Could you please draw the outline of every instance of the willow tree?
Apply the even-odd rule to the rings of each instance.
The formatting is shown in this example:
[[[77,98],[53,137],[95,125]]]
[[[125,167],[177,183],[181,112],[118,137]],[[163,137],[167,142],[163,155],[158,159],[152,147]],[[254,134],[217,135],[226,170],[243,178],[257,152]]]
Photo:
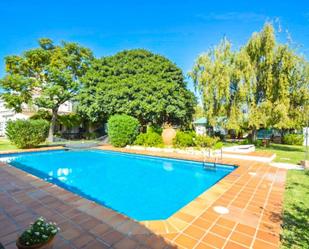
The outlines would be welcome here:
[[[253,34],[245,48],[250,58],[251,64],[255,72],[256,87],[248,94],[252,97],[249,103],[249,116],[248,123],[254,134],[256,130],[261,127],[283,129],[298,128],[304,124],[303,116],[301,110],[304,110],[308,100],[309,94],[309,88],[308,67],[308,63],[301,57],[296,54],[295,51],[286,44],[279,44],[276,40],[274,29],[270,23],[266,23],[262,31],[258,33]]]
[[[244,50],[242,50],[236,53],[231,50],[231,45],[229,41],[225,39],[220,42],[219,45],[210,50],[206,53],[199,56],[192,70],[189,74],[193,80],[196,87],[199,91],[202,97],[202,101],[205,115],[208,121],[209,125],[214,126],[220,125],[228,129],[240,130],[244,124],[245,120],[245,113],[247,97],[248,92],[254,82],[253,70],[250,64],[250,59]]]
[[[80,89],[81,86],[80,79],[85,73],[93,56],[90,50],[75,43],[70,43],[64,42],[59,46],[55,45],[50,39],[44,38],[39,40],[40,47],[26,51],[20,56],[13,55],[5,58],[6,68],[6,74],[0,82],[1,87],[5,90],[2,96],[6,103],[7,107],[12,108],[18,112],[22,112],[22,104],[35,105],[40,108],[49,109],[52,115],[49,136],[49,141],[53,141],[53,133],[60,105],[74,98]]]
[[[262,127],[267,128],[273,127],[280,129],[298,128],[303,125],[306,117],[304,111],[308,109],[309,90],[308,63],[305,59],[299,56],[286,44],[279,44],[276,40],[275,34],[272,24],[266,23],[263,29],[259,32],[252,35],[247,44],[238,51],[231,51],[230,43],[224,40],[216,47],[205,54],[199,57],[190,74],[201,94],[206,116],[208,118],[210,125],[218,125],[217,121],[219,117],[224,117],[224,128],[238,130],[242,127],[250,129],[255,140],[257,130]]]
[[[231,67],[231,63],[233,59],[230,42],[225,39],[216,47],[215,47],[206,53],[199,56],[192,70],[189,74],[193,80],[196,87],[200,92],[205,113],[209,125],[215,126],[218,125],[219,121],[218,117],[223,117],[227,115],[227,109],[230,99],[230,84],[231,78],[230,78],[232,69]]]

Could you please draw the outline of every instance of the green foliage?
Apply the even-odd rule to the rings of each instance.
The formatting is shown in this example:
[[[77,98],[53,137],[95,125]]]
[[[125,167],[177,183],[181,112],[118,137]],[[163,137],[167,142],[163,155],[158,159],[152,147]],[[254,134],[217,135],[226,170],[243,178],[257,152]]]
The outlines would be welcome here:
[[[82,123],[82,119],[81,119],[80,115],[79,115],[75,113],[68,113],[70,114],[60,115],[58,117],[58,122],[68,128],[72,128],[78,126]]]
[[[303,145],[304,137],[302,134],[288,134],[284,135],[283,139],[283,143],[289,145]]]
[[[197,147],[204,148],[213,148],[215,145],[219,140],[219,138],[217,137],[212,137],[205,135],[198,135],[197,137],[196,135],[195,143]],[[219,143],[218,146],[220,145]]]
[[[242,140],[240,144],[242,145],[246,145],[251,144],[251,141],[250,140],[246,138],[247,139]]]
[[[140,125],[137,119],[133,117],[126,115],[113,115],[115,116],[110,117],[108,121],[108,135],[111,142],[113,146],[118,147],[123,147],[127,145],[132,144],[136,138],[139,132],[139,129]]]
[[[10,141],[14,144],[19,148],[31,148],[35,147],[46,140],[48,134],[49,124],[46,120],[17,120],[15,121],[8,121],[6,128],[6,134]]]
[[[192,117],[196,101],[193,93],[188,90],[181,70],[173,63],[164,57],[141,49],[123,51],[113,56],[103,58],[93,61],[91,68],[82,80],[85,87],[79,96],[80,103],[77,109],[92,121],[97,121],[118,113],[130,115],[137,118],[143,126],[150,124],[155,124],[160,125],[164,123],[178,124],[181,125],[191,122]]]
[[[65,127],[70,128],[81,125],[82,119],[79,114],[74,113],[71,113],[67,114],[59,115],[58,118],[57,123],[60,124],[64,125]],[[51,113],[49,111],[41,109],[36,113],[29,118],[32,120],[36,120],[41,119],[46,120],[50,122],[52,117]]]
[[[263,141],[259,139],[255,141],[253,141],[253,143],[256,147],[260,147],[263,146]]]
[[[173,146],[177,148],[183,148],[195,146],[195,140],[196,136],[195,132],[191,131],[177,131],[175,138],[173,140]]]
[[[79,91],[81,87],[80,79],[89,67],[90,62],[93,58],[92,53],[89,49],[84,48],[77,44],[64,42],[60,45],[55,45],[49,38],[44,38],[39,40],[40,47],[26,51],[20,56],[9,56],[5,58],[6,70],[6,76],[0,81],[0,85],[4,90],[2,97],[8,107],[20,112],[23,103],[34,104],[40,108],[45,108],[50,110],[52,115],[50,130],[50,135],[52,135],[58,112],[59,106],[69,100],[73,99]]]
[[[216,142],[213,147],[213,149],[217,150],[222,149],[223,145],[223,143],[221,142]]]
[[[47,242],[57,234],[60,229],[57,227],[55,223],[47,222],[44,218],[40,217],[26,230],[25,230],[19,238],[19,241],[21,245],[26,246],[32,246],[46,243]]]
[[[258,33],[254,33],[246,45],[242,47],[237,51],[232,51],[230,43],[225,39],[217,46],[206,53],[199,56],[190,74],[190,75],[201,94],[206,118],[212,126],[219,125],[229,129],[240,130],[244,128],[256,131],[261,127],[282,129],[289,128],[300,128],[304,123],[309,114],[309,63],[303,58],[297,55],[294,50],[287,45],[278,43],[275,38],[274,28],[271,24],[266,23],[263,29]]]
[[[154,125],[147,126],[147,132],[151,132],[158,133],[160,135],[162,134],[163,130],[162,126],[156,125],[152,124]]]
[[[47,110],[41,109],[36,112],[38,113],[36,113],[30,117],[31,120],[35,120],[42,119],[50,122],[52,117],[51,113]]]
[[[153,147],[162,147],[163,145],[163,140],[161,135],[155,132],[151,131],[147,131],[146,133],[142,133],[138,135],[134,143],[134,144],[139,145]]]

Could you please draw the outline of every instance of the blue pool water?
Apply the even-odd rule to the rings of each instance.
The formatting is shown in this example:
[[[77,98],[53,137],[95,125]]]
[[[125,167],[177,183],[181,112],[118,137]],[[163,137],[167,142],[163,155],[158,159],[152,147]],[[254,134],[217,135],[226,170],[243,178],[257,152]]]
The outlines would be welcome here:
[[[96,150],[72,151],[62,151],[37,152],[33,153],[12,154],[9,156],[1,156],[1,160],[7,161],[10,164],[46,180],[54,183],[124,214],[136,220],[146,220],[165,219],[194,199],[222,178],[234,170],[234,167],[226,165],[217,166],[215,170],[205,170],[200,162],[170,159]]]

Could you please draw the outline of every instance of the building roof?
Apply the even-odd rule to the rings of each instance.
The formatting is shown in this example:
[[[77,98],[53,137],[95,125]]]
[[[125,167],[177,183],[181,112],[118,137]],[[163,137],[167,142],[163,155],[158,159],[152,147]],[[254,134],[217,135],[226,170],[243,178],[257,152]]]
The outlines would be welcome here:
[[[201,124],[202,125],[206,125],[207,123],[207,119],[205,117],[201,117],[203,118],[200,118],[194,121],[193,124],[197,125]]]

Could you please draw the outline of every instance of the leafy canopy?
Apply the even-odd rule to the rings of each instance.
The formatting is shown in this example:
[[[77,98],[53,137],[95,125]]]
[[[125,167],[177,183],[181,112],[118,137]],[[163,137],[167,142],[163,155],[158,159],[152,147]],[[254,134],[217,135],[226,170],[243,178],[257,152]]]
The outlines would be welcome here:
[[[166,123],[179,124],[183,124],[188,123],[191,119],[194,111],[195,99],[193,93],[186,89],[186,84],[183,77],[182,72],[177,66],[163,56],[157,55],[145,50],[138,49],[121,52],[113,56],[107,57],[93,61],[92,66],[83,79],[84,87],[79,96],[79,111],[93,121],[105,119],[114,114],[127,114],[135,117],[144,125],[149,123],[160,124]]]
[[[62,42],[59,46],[54,44],[51,39],[43,38],[39,40],[40,47],[26,51],[20,56],[13,55],[5,58],[6,70],[6,75],[0,82],[1,87],[5,90],[1,97],[5,100],[7,106],[14,109],[18,112],[22,111],[22,104],[33,104],[41,108],[51,109],[53,115],[51,128],[53,129],[59,106],[65,102],[74,98],[80,89],[81,85],[80,81],[80,77],[84,75],[93,57],[90,50],[75,43]]]
[[[40,47],[26,51],[20,56],[13,55],[5,58],[6,70],[6,75],[0,82],[2,87],[5,91],[3,97],[9,107],[13,108],[17,111],[21,111],[21,105],[24,103],[32,103],[40,107],[50,109],[58,108],[62,104],[75,96],[80,87],[80,83],[79,78],[84,74],[86,69],[89,67],[89,63],[92,58],[92,54],[90,50],[82,47],[75,43],[70,43],[64,42],[59,46],[55,46],[51,40],[43,37],[39,42]]]
[[[232,51],[230,43],[224,39],[219,45],[208,52],[199,56],[190,74],[190,75],[201,94],[205,114],[210,124],[214,126],[221,125],[229,129],[239,130],[243,128],[259,129],[261,127],[272,127],[280,129],[297,128],[303,125],[308,114],[309,86],[309,67],[308,63],[305,59],[298,55],[286,44],[279,44],[275,38],[275,34],[272,24],[266,23],[262,31],[258,33],[254,33],[246,45],[241,48],[237,51]]]

